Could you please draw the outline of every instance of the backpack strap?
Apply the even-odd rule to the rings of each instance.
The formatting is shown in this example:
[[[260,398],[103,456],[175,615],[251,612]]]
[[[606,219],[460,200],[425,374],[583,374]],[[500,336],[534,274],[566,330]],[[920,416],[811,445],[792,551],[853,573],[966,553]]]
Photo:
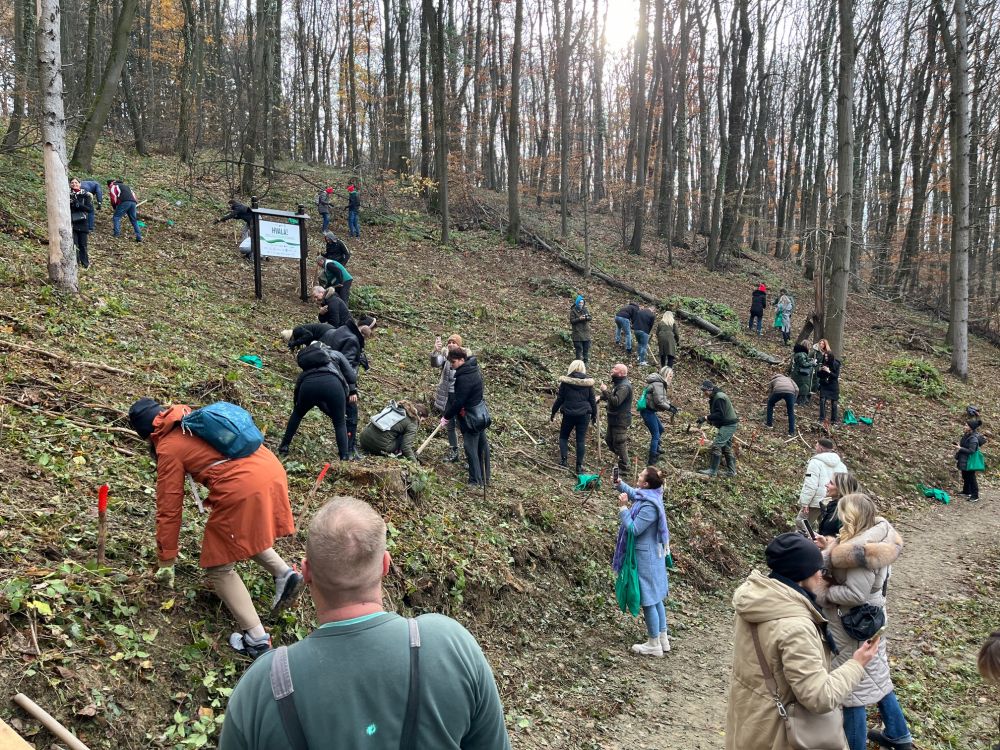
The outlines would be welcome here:
[[[418,624],[416,618],[407,618],[409,631],[410,675],[407,705],[400,743],[401,750],[413,750],[417,747],[416,738],[416,724],[419,711],[420,698],[419,687],[419,651],[421,644]]]
[[[308,750],[308,746],[293,698],[294,688],[290,671],[287,646],[280,646],[275,650],[270,669],[270,678],[272,693],[275,699],[289,745],[290,750]]]

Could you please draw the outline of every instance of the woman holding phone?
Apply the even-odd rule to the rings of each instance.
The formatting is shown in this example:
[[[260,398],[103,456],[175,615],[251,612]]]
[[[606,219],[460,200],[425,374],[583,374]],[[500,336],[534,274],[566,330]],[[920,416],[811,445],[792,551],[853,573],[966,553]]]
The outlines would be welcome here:
[[[903,540],[887,520],[879,516],[873,499],[864,493],[850,493],[838,499],[837,512],[841,525],[838,538],[817,537],[817,545],[824,549],[824,560],[830,581],[829,589],[817,595],[839,653],[834,657],[832,669],[847,661],[862,642],[876,637],[885,621],[886,598],[891,570],[903,547]],[[844,727],[850,750],[865,750],[868,739],[892,750],[912,750],[912,736],[895,694],[889,671],[886,638],[880,637],[877,655],[865,666],[865,677],[843,705]],[[876,703],[885,725],[882,730],[867,730],[866,707]],[[868,612],[869,632],[859,632],[859,622],[855,616]]]

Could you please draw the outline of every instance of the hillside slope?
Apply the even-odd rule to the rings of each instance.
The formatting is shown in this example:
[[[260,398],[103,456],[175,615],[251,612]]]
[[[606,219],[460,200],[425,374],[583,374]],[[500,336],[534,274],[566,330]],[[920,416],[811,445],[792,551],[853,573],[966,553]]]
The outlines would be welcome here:
[[[0,190],[0,359],[0,574],[4,578],[0,678],[45,705],[95,747],[211,747],[229,690],[245,667],[227,648],[230,616],[205,586],[196,561],[201,520],[194,511],[186,515],[176,592],[154,586],[153,473],[143,445],[128,431],[123,412],[141,395],[196,405],[223,398],[246,405],[272,441],[284,427],[297,370],[277,331],[314,318],[314,307],[297,299],[297,275],[291,264],[273,260],[264,271],[265,300],[254,302],[251,268],[235,255],[233,225],[210,227],[228,192],[224,175],[160,158],[134,161],[126,177],[150,201],[145,243],[111,239],[108,210],[100,215],[79,297],[59,295],[45,281],[40,177],[19,161],[0,160],[6,179]],[[380,318],[379,331],[368,347],[373,369],[361,378],[362,419],[394,398],[426,399],[437,379],[426,360],[435,336],[458,331],[481,359],[493,412],[494,482],[485,496],[466,491],[462,467],[442,463],[443,439],[428,447],[423,465],[402,474],[399,463],[367,459],[359,465],[334,466],[320,496],[354,493],[376,504],[389,522],[395,569],[387,584],[388,606],[408,611],[443,611],[456,617],[478,636],[496,672],[516,747],[613,747],[617,714],[640,698],[644,677],[626,654],[640,628],[615,610],[609,566],[617,517],[613,493],[573,494],[571,477],[557,468],[556,430],[547,421],[557,379],[572,358],[565,317],[574,294],[583,292],[595,316],[591,373],[603,380],[620,355],[613,345],[613,314],[627,298],[604,284],[583,279],[542,251],[506,245],[489,226],[456,231],[452,247],[436,246],[433,223],[405,193],[370,186],[361,241],[352,243],[353,305]],[[678,649],[699,649],[703,618],[718,613],[704,598],[742,576],[767,537],[788,525],[802,470],[818,431],[814,407],[800,418],[801,439],[790,441],[759,427],[771,367],[686,326],[673,399],[683,411],[664,435],[667,466],[677,469],[665,494],[677,561],[669,613]],[[851,302],[841,404],[867,415],[884,399],[874,430],[835,429],[848,462],[879,494],[889,516],[922,507],[914,483],[951,486],[952,450],[966,402],[985,407],[987,424],[997,421],[996,350],[974,340],[968,384],[943,377],[948,392],[936,401],[889,384],[883,374],[899,353],[899,339],[939,340],[941,328],[905,309],[855,295]],[[762,259],[757,267],[744,260],[725,274],[705,274],[694,249],[677,253],[670,269],[653,241],[642,259],[615,254],[612,219],[597,219],[593,226],[594,264],[656,296],[710,299],[719,322],[740,328],[751,285],[758,277],[808,300],[808,289]],[[738,479],[706,483],[680,471],[693,467],[698,438],[685,427],[706,410],[697,386],[708,376],[724,383],[744,421]],[[304,421],[287,464],[295,514],[319,505],[308,489],[333,447],[325,419],[315,413]],[[94,569],[96,488],[106,481],[112,489],[108,569]],[[293,173],[271,182],[261,203],[283,209],[311,200],[311,188]],[[290,642],[311,629],[311,605],[304,602],[271,625],[276,640]],[[241,570],[259,602],[269,596],[269,583],[250,565]],[[643,457],[649,436],[636,418],[630,451]],[[541,233],[549,229],[547,211],[527,208],[528,221]],[[288,559],[303,554],[300,534],[277,545]],[[751,342],[781,357],[788,353],[773,335]],[[331,173],[285,165],[319,184]],[[262,371],[237,361],[245,353],[262,357]],[[105,153],[97,166],[108,173],[119,160]],[[598,466],[594,438],[590,438],[587,466]],[[947,358],[931,354],[931,363],[946,368]],[[38,728],[19,717],[29,735]],[[0,717],[17,716],[3,704]]]

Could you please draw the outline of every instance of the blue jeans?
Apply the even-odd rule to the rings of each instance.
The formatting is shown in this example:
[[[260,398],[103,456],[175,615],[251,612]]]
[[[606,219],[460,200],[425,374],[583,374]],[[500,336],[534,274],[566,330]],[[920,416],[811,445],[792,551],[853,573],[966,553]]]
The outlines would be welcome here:
[[[321,232],[325,233],[329,226],[330,220],[330,216],[328,212],[321,214],[322,220]]]
[[[887,738],[899,743],[912,742],[912,737],[905,718],[894,692],[890,692],[877,703],[879,711],[884,723],[884,733]],[[867,720],[865,707],[845,707],[843,709],[845,733],[847,737],[850,750],[867,750]]]
[[[96,211],[92,208],[88,213],[88,232],[94,231],[95,225],[95,215]]]
[[[645,622],[649,638],[657,638],[660,633],[667,630],[667,625],[664,605],[661,600],[654,605],[642,607]]]
[[[646,362],[646,358],[648,349],[649,338],[650,338],[649,334],[640,330],[635,330],[634,332],[639,345],[638,352],[638,358],[640,362]]]
[[[348,215],[349,235],[355,237],[360,237],[359,213],[356,211],[350,211],[349,209]]]
[[[651,435],[651,439],[649,451],[650,464],[659,451],[660,439],[662,431],[662,425],[655,411],[648,409],[644,409],[639,412],[645,424]]]
[[[615,343],[618,344],[624,342],[625,346],[627,352],[631,353],[632,349],[631,321],[627,318],[615,316],[616,328]]]
[[[753,331],[756,321],[756,330],[759,336],[762,331],[762,314],[751,313],[749,318],[748,329],[751,331]]]
[[[121,217],[127,215],[130,221],[137,240],[142,240],[142,234],[138,222],[136,209],[137,205],[135,201],[124,201],[116,206],[113,216],[113,233],[115,237],[120,236],[121,224]]]
[[[788,417],[788,428],[789,435],[795,435],[795,414],[794,410],[795,396],[790,393],[781,394],[775,393],[770,396],[767,405],[767,410],[766,423],[769,427],[773,425],[773,414],[775,405],[780,401],[784,400]]]

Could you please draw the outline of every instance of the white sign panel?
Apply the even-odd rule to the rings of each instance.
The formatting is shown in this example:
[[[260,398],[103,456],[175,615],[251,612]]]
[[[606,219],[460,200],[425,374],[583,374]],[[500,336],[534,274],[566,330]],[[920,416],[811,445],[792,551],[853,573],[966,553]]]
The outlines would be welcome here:
[[[260,250],[262,256],[266,256],[298,259],[300,255],[300,246],[299,225],[267,220],[261,217],[258,222],[259,228]]]

